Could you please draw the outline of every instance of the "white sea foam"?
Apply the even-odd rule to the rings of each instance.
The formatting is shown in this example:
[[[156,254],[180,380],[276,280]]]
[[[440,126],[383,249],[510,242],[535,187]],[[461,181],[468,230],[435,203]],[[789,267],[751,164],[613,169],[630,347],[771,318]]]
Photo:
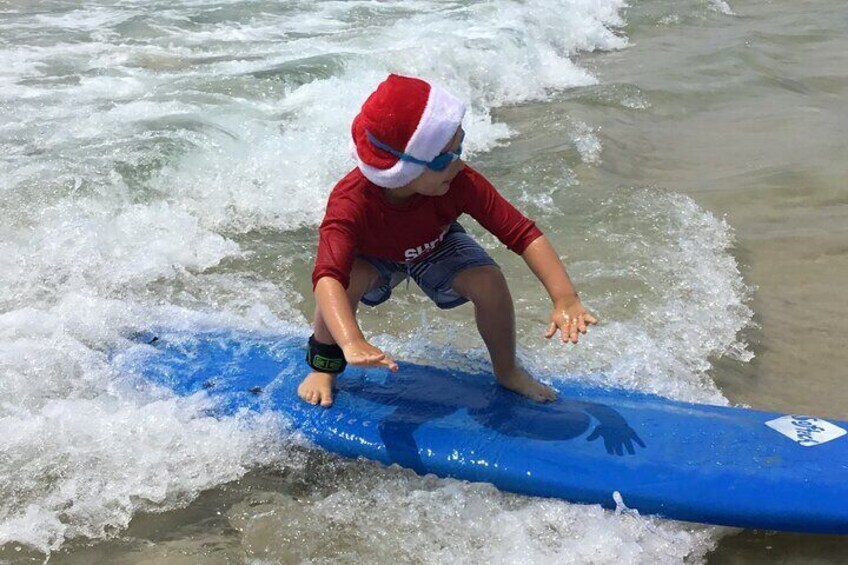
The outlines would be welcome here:
[[[0,302],[22,305],[54,300],[69,292],[91,289],[105,293],[141,288],[158,278],[166,278],[185,271],[202,271],[217,264],[225,257],[239,255],[238,245],[217,234],[200,228],[197,219],[167,203],[129,206],[115,216],[112,206],[89,200],[67,200],[60,205],[40,210],[40,223],[33,229],[6,230],[0,243],[2,272]]]
[[[297,499],[280,493],[262,493],[230,509],[229,522],[241,532],[250,556],[282,563],[325,558],[344,553],[366,563],[420,562],[425,563],[598,563],[668,564],[699,561],[716,543],[718,531],[714,528],[685,526],[674,522],[642,518],[627,512],[618,514],[602,510],[599,506],[576,506],[553,500],[524,498],[502,493],[490,485],[418,477],[396,468],[376,474],[364,465],[350,465],[333,470],[346,479],[347,486],[327,485],[334,493],[326,496],[324,488]]]
[[[583,162],[591,164],[598,164],[600,160],[601,150],[601,144],[596,134],[591,127],[582,122],[574,122],[570,134],[572,141],[579,153]]]
[[[707,374],[711,359],[726,357],[747,361],[753,356],[738,339],[738,332],[749,324],[753,314],[747,304],[750,293],[730,252],[734,239],[733,231],[726,222],[703,210],[688,196],[651,189],[637,189],[628,193],[617,193],[603,204],[610,221],[588,237],[605,241],[608,246],[605,263],[576,264],[575,269],[590,286],[595,279],[602,287],[622,289],[606,298],[597,297],[597,308],[616,320],[593,329],[593,338],[603,345],[600,349],[590,342],[586,348],[576,348],[567,358],[556,356],[564,362],[585,370],[601,369],[605,364],[607,384],[636,388],[683,400],[726,404],[725,400]]]
[[[124,301],[107,301],[90,296],[70,295],[50,310],[23,309],[0,315],[0,369],[3,375],[0,399],[0,476],[14,479],[0,481],[0,545],[14,541],[46,551],[59,548],[68,537],[103,538],[125,527],[135,512],[145,509],[160,510],[184,504],[202,490],[239,477],[250,467],[277,459],[283,437],[284,421],[272,414],[243,414],[222,421],[204,413],[211,404],[203,394],[181,399],[169,391],[137,383],[128,375],[116,374],[103,347],[118,346],[119,333],[138,326],[138,320],[179,325],[248,323],[233,316],[206,316],[172,307],[153,308]]]
[[[210,74],[220,81],[322,55],[338,56],[343,65],[341,74],[293,85],[284,91],[251,100],[231,96],[205,118],[233,133],[235,139],[221,140],[213,137],[175,167],[164,169],[156,182],[168,195],[195,205],[192,211],[212,225],[248,230],[262,225],[287,229],[317,222],[325,195],[340,172],[352,163],[339,158],[349,144],[348,124],[367,92],[389,71],[420,75],[442,82],[471,103],[467,123],[470,152],[485,150],[509,135],[509,129],[492,123],[489,111],[492,106],[545,97],[549,90],[590,83],[595,80],[568,57],[579,49],[609,49],[625,46],[625,40],[609,30],[621,22],[616,11],[621,3],[571,2],[566,6],[541,0],[518,5],[484,3],[445,8],[437,4],[422,4],[414,13],[403,4],[390,4],[380,8],[367,34],[357,29],[356,6],[324,3],[316,5],[317,12],[268,14],[236,27],[230,21],[211,23],[198,29],[174,29],[174,21],[163,15],[154,13],[152,20],[163,27],[157,40],[169,45],[169,53],[154,46],[128,44],[120,36],[108,41],[40,46],[34,52],[14,48],[2,56],[19,65],[5,79],[13,99],[38,98],[38,106],[24,105],[25,115],[8,124],[10,136],[32,129],[35,122],[44,130],[45,145],[138,135],[138,120],[156,118],[156,106],[150,105],[137,115],[138,100],[159,105],[159,116],[169,116],[174,105],[169,90],[175,80],[185,92],[203,88]],[[26,86],[26,80],[45,76],[45,69],[60,64],[80,79],[58,87],[57,85]],[[35,21],[26,25],[78,26],[82,31],[93,28],[79,11]],[[98,10],[93,21],[123,22],[128,15]],[[154,63],[140,67],[130,61],[154,61],[157,55],[171,58],[162,74]],[[199,67],[192,64],[192,54],[202,47],[211,62]],[[330,21],[336,34],[327,35],[311,28],[319,22],[324,29]],[[50,120],[39,109],[47,101]],[[297,40],[289,40],[285,34],[298,32]]]
[[[724,15],[732,16],[736,15],[733,11],[729,4],[723,0],[710,0],[710,8]]]

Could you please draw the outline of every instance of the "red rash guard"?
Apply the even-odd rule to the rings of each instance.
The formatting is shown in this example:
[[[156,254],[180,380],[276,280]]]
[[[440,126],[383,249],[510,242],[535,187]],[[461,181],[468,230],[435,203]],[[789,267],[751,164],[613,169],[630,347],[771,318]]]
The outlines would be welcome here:
[[[354,259],[359,254],[402,263],[418,259],[432,251],[443,238],[451,224],[466,212],[515,253],[521,254],[530,243],[542,235],[541,230],[496,191],[493,185],[474,169],[466,165],[453,180],[447,193],[441,196],[425,196],[416,194],[401,205],[392,204],[385,199],[381,188],[368,181],[357,168],[345,176],[334,188],[329,198],[326,213],[319,230],[318,252],[312,276],[313,288],[322,277],[328,276],[337,280],[347,289]]]

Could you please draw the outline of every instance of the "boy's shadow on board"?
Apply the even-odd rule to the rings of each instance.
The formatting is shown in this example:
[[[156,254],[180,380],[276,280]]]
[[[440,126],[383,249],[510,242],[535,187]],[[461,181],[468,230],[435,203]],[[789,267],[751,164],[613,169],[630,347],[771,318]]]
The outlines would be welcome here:
[[[642,447],[647,447],[620,413],[606,405],[559,396],[555,401],[543,404],[522,397],[499,386],[492,381],[459,379],[444,371],[428,371],[425,376],[411,368],[406,371],[391,375],[383,385],[363,378],[339,378],[336,382],[338,391],[386,406],[394,406],[394,410],[382,418],[379,425],[379,432],[391,461],[422,474],[427,471],[420,457],[419,450],[413,434],[422,424],[445,417],[465,408],[471,417],[482,426],[502,435],[542,441],[566,441],[578,438],[588,430],[594,417],[598,424],[586,440],[590,442],[602,437],[607,454],[614,455],[635,454],[634,443]]]

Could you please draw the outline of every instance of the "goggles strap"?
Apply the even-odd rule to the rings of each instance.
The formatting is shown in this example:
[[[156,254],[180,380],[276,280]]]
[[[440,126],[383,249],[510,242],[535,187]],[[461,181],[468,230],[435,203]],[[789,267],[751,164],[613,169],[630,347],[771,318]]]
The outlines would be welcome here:
[[[402,160],[425,166],[426,166],[430,163],[416,158],[408,154],[401,152],[386,144],[380,141],[375,136],[366,130],[366,135],[369,141],[376,147],[389,153]]]

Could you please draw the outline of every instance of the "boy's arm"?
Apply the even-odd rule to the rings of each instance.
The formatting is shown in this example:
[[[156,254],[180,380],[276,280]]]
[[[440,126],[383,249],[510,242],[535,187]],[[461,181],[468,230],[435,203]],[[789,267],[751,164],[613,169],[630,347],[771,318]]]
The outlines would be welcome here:
[[[596,324],[597,320],[584,308],[561,260],[546,237],[542,235],[530,243],[524,250],[521,255],[531,270],[542,283],[546,289],[553,303],[553,310],[549,326],[545,338],[551,338],[559,328],[563,341],[578,342],[578,333],[586,333],[588,324]]]
[[[367,342],[357,322],[352,309],[344,286],[337,280],[327,275],[319,279],[315,287],[315,295],[322,318],[336,343],[342,348],[346,360],[352,365],[363,365],[367,366],[382,365],[393,371],[398,371],[398,365],[387,355],[379,349]]]

